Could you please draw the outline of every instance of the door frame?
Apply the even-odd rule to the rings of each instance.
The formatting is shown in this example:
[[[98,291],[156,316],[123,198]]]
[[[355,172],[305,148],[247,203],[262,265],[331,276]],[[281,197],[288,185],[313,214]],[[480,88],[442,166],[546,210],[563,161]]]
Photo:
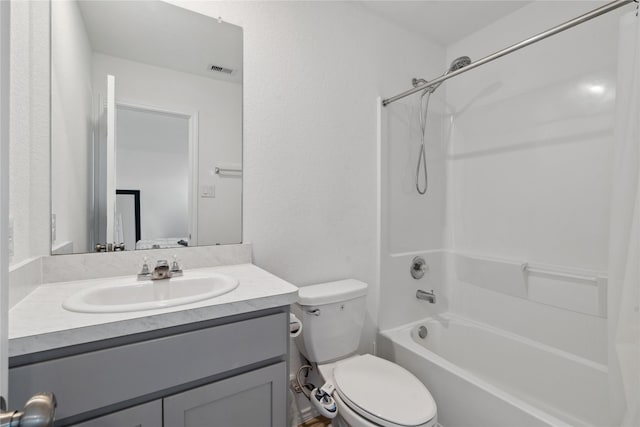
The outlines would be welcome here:
[[[0,395],[6,398],[8,397],[8,317],[9,269],[9,246],[8,242],[9,224],[9,99],[9,81],[10,15],[10,1],[0,1]]]
[[[161,113],[186,118],[188,121],[188,135],[189,181],[189,196],[188,200],[189,214],[189,246],[198,246],[198,207],[199,185],[199,112],[196,110],[190,110],[176,106],[160,106],[141,103],[125,99],[120,99],[115,101],[115,106],[116,112],[119,107],[150,112]]]

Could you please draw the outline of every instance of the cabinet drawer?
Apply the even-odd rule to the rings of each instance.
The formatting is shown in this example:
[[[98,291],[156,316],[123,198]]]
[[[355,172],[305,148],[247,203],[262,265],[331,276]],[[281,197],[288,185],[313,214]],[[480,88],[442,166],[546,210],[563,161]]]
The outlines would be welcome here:
[[[45,390],[55,392],[58,401],[57,419],[61,420],[68,417],[215,375],[265,360],[287,355],[287,314],[283,312],[271,315],[222,325],[171,336],[43,362],[10,369],[9,376],[11,406],[18,406],[13,402],[25,402],[33,393]]]

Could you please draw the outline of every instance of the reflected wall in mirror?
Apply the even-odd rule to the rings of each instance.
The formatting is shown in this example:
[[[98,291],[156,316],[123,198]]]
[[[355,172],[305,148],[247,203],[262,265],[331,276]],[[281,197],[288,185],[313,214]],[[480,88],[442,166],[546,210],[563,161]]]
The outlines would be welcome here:
[[[52,254],[82,253],[105,250],[124,250],[241,243],[242,163],[242,28],[159,1],[120,1],[70,0],[51,3],[52,212]]]

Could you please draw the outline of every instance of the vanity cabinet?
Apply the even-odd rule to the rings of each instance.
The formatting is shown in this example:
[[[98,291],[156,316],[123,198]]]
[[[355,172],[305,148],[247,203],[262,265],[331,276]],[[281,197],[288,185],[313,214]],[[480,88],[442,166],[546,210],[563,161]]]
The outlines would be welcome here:
[[[56,426],[109,427],[147,426],[151,427],[170,426],[280,427],[287,424],[288,306],[196,323],[93,343],[26,357],[10,361],[9,381],[10,403],[24,401],[31,395],[42,390],[55,392],[58,402]]]

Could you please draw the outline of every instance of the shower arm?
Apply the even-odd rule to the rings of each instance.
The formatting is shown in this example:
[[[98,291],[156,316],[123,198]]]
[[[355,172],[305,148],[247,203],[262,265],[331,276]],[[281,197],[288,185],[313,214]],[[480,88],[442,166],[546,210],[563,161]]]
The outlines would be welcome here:
[[[426,83],[418,85],[413,88],[393,97],[383,100],[381,105],[386,106],[398,100],[437,85],[451,78],[504,56],[525,47],[571,28],[626,5],[630,3],[638,3],[640,0],[615,0],[580,16],[520,42],[473,62],[466,66],[457,70],[442,75]]]

